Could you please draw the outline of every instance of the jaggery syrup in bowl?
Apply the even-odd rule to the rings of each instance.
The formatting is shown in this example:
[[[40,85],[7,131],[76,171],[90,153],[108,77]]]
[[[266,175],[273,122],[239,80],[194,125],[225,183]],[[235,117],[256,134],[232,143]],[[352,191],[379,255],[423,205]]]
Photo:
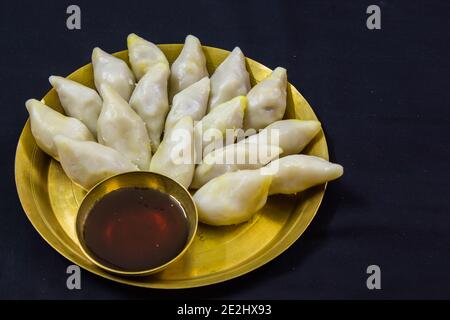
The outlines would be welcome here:
[[[146,188],[126,187],[108,193],[95,203],[88,215],[84,224],[83,234],[85,244],[99,262],[108,267],[132,272],[146,270],[163,265],[177,256],[185,247],[188,237],[189,230],[188,219],[184,210],[180,203],[170,195],[154,189]]]

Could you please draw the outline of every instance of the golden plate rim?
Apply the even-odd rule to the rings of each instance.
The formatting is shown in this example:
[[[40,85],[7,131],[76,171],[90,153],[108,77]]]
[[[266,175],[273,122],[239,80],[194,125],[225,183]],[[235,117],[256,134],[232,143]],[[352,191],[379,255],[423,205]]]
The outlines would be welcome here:
[[[31,203],[26,198],[26,190],[22,185],[21,178],[26,170],[20,161],[20,150],[21,141],[24,139],[25,131],[29,129],[29,119],[27,119],[19,138],[15,154],[15,179],[16,187],[21,205],[28,219],[39,234],[51,247],[67,259],[88,271],[101,277],[123,284],[139,287],[159,289],[181,289],[205,286],[219,283],[233,279],[246,274],[268,263],[288,249],[293,243],[299,239],[311,223],[318,211],[323,200],[327,185],[327,183],[314,187],[320,194],[312,210],[306,223],[300,224],[297,219],[295,224],[292,224],[289,230],[270,248],[254,260],[248,261],[228,270],[217,273],[208,274],[199,278],[167,281],[164,284],[139,281],[139,278],[124,278],[100,270],[94,266],[84,263],[80,256],[68,249],[60,239],[54,235],[52,230],[46,225],[43,217],[42,223],[33,216],[39,211],[36,207],[35,202]],[[318,119],[313,109],[300,92],[291,84],[291,83],[287,83],[291,91],[304,99],[309,110],[318,121]],[[255,64],[260,68],[270,71],[271,69],[262,64],[250,58],[246,57],[247,66],[250,63]],[[232,52],[224,49],[203,45],[204,50],[216,51],[225,54]],[[328,147],[323,128],[321,128],[321,132],[324,142],[323,156],[328,159]],[[170,48],[183,46],[183,44],[159,44],[158,46],[164,51]],[[81,69],[87,67],[89,63],[78,68],[66,77],[70,77],[76,73]],[[38,148],[35,143],[32,153],[32,158],[34,158]],[[114,55],[123,55],[128,50],[117,51]],[[43,96],[45,97],[53,89],[51,89]]]

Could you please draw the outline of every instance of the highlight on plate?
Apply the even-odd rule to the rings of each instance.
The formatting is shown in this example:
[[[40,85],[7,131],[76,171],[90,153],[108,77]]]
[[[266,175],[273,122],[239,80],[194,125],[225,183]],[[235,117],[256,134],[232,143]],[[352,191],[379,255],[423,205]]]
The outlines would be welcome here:
[[[200,222],[217,226],[237,224],[247,221],[265,205],[269,196],[275,194],[293,194],[338,178],[343,174],[343,167],[316,156],[300,154],[321,130],[320,122],[312,120],[285,119],[287,92],[287,70],[279,66],[264,79],[252,87],[242,50],[237,46],[212,73],[208,73],[205,56],[199,39],[191,35],[187,36],[182,51],[171,65],[162,51],[155,44],[131,33],[127,39],[129,61],[125,61],[97,48],[93,49],[92,60],[95,88],[89,88],[75,81],[52,75],[48,79],[56,91],[65,114],[59,113],[42,101],[31,99],[26,102],[32,133],[39,148],[60,163],[65,173],[74,183],[87,190],[104,179],[119,173],[142,170],[156,172],[170,177],[192,192],[199,214]]]

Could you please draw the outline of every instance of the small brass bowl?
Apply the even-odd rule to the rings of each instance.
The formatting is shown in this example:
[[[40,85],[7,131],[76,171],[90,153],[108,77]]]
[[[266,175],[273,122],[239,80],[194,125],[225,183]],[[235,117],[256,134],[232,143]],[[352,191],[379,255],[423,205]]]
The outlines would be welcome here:
[[[82,250],[92,263],[105,270],[111,273],[123,276],[146,276],[161,271],[176,262],[185,253],[192,242],[196,233],[198,224],[198,213],[193,199],[188,191],[182,186],[171,178],[157,173],[140,171],[117,174],[100,182],[96,185],[87,193],[79,207],[76,222],[76,234]],[[188,237],[185,245],[182,251],[172,259],[164,264],[150,269],[137,271],[128,271],[119,269],[115,269],[105,265],[97,259],[95,253],[88,248],[84,239],[84,225],[89,214],[96,203],[106,195],[115,190],[128,187],[147,188],[151,188],[170,195],[180,203],[186,213],[188,221]]]

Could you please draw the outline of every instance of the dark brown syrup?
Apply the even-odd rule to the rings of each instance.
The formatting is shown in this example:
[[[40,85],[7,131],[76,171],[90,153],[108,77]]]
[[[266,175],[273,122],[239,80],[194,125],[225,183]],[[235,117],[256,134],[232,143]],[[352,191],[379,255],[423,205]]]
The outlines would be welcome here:
[[[183,249],[187,241],[189,229],[187,216],[182,206],[174,198],[167,194],[154,189],[146,188],[122,188],[107,194],[94,205],[84,224],[84,240],[86,245],[99,261],[106,266],[126,271],[144,271],[162,265],[177,256]]]

